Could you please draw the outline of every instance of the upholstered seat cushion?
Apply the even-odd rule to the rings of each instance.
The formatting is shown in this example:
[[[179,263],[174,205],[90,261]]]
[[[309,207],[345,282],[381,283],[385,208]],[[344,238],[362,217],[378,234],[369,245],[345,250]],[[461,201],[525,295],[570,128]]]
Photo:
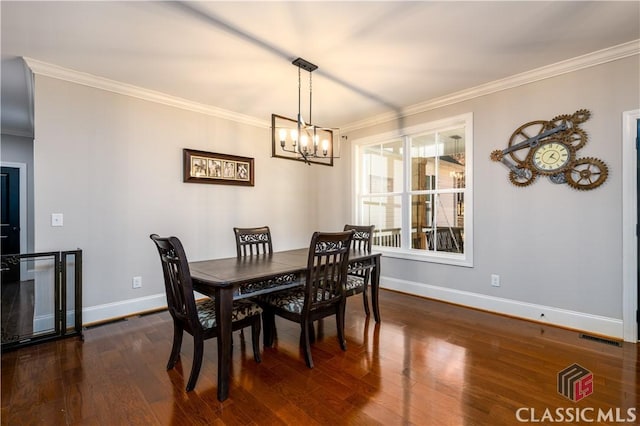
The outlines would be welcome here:
[[[198,311],[199,320],[204,328],[212,328],[216,326],[215,303],[212,298],[196,302],[196,307]],[[249,300],[242,299],[233,302],[232,320],[233,322],[241,320],[248,317],[261,314],[262,310],[257,304]]]
[[[305,295],[305,287],[298,287],[292,289],[283,291],[266,294],[259,297],[261,303],[272,305],[272,306],[286,310],[293,313],[301,314],[304,305]],[[327,292],[325,299],[330,295]],[[322,299],[320,293],[318,299]]]
[[[364,286],[364,278],[360,276],[354,275],[347,275],[347,279],[345,285],[345,292],[346,296],[349,296],[361,291]]]

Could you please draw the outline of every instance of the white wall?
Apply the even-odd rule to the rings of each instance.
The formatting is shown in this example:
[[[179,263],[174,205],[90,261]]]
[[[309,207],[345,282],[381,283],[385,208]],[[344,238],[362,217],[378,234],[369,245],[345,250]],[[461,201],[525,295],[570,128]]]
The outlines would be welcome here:
[[[315,186],[320,167],[271,157],[270,129],[251,126],[43,76],[35,75],[35,215],[36,251],[79,248],[83,249],[84,285],[83,292],[84,322],[88,323],[155,307],[165,303],[160,264],[156,250],[149,238],[150,233],[179,236],[191,260],[235,256],[235,246],[232,227],[271,225],[275,250],[306,246],[317,225]],[[182,148],[189,148],[255,158],[255,187],[182,183]],[[64,227],[50,227],[51,213],[64,213]],[[132,289],[132,276],[143,276],[142,289]],[[345,219],[338,219],[341,228]]]
[[[403,125],[407,126],[471,112],[474,116],[474,267],[470,268],[387,258],[383,259],[383,272],[387,287],[464,304],[618,337],[622,337],[622,194],[621,181],[622,147],[622,112],[638,108],[640,88],[638,56],[634,56],[492,94],[404,118]],[[592,112],[591,119],[581,125],[589,137],[587,144],[577,152],[577,158],[597,157],[609,166],[609,179],[596,190],[577,191],[566,185],[554,185],[544,178],[525,188],[516,187],[509,182],[507,168],[490,160],[490,151],[507,148],[510,135],[522,124],[535,120],[550,120],[559,114],[570,114],[584,107]],[[393,130],[397,123],[390,122],[348,133],[350,142],[369,135]],[[490,287],[490,274],[501,274],[501,288]],[[352,194],[344,191],[343,198],[347,203]]]

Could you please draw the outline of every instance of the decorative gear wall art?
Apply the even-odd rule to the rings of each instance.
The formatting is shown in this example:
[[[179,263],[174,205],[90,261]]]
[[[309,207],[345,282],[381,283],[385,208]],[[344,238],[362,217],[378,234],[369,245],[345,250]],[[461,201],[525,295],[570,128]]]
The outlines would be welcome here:
[[[586,144],[588,139],[587,133],[579,126],[590,118],[591,112],[582,108],[571,115],[566,114],[555,117],[549,121],[537,120],[524,124],[514,131],[510,138],[506,149],[492,151],[490,155],[491,160],[502,163],[509,168],[509,179],[514,186],[524,187],[530,185],[540,176],[548,176],[550,181],[555,184],[566,184],[577,190],[591,190],[603,184],[608,175],[608,168],[602,160],[592,157],[576,158],[576,152]]]

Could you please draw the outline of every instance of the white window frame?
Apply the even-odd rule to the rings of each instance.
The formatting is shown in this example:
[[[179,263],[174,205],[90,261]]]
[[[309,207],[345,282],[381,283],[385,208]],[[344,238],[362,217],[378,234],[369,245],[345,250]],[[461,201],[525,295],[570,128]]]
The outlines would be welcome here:
[[[364,147],[400,139],[403,143],[403,175],[401,240],[403,247],[398,248],[382,246],[374,246],[376,251],[382,252],[384,256],[405,259],[462,266],[473,267],[473,112],[447,118],[354,140],[351,146],[352,170],[352,177],[353,223],[358,223],[361,213],[361,197],[368,195],[361,193],[362,183],[362,163],[360,156]],[[411,155],[410,148],[411,138],[423,133],[445,130],[454,126],[465,126],[465,164],[464,217],[464,253],[433,252],[410,248],[411,216],[411,194],[416,191],[411,191]],[[446,193],[445,189],[440,193]]]

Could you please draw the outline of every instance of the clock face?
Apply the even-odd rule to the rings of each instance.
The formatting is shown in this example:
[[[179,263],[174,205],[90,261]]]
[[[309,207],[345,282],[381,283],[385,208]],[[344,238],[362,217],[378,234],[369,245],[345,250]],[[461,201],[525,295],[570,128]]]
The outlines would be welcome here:
[[[571,160],[572,155],[569,147],[563,143],[556,141],[550,141],[537,147],[533,153],[532,160],[533,166],[540,172],[544,174],[551,174],[556,173],[566,168]]]

